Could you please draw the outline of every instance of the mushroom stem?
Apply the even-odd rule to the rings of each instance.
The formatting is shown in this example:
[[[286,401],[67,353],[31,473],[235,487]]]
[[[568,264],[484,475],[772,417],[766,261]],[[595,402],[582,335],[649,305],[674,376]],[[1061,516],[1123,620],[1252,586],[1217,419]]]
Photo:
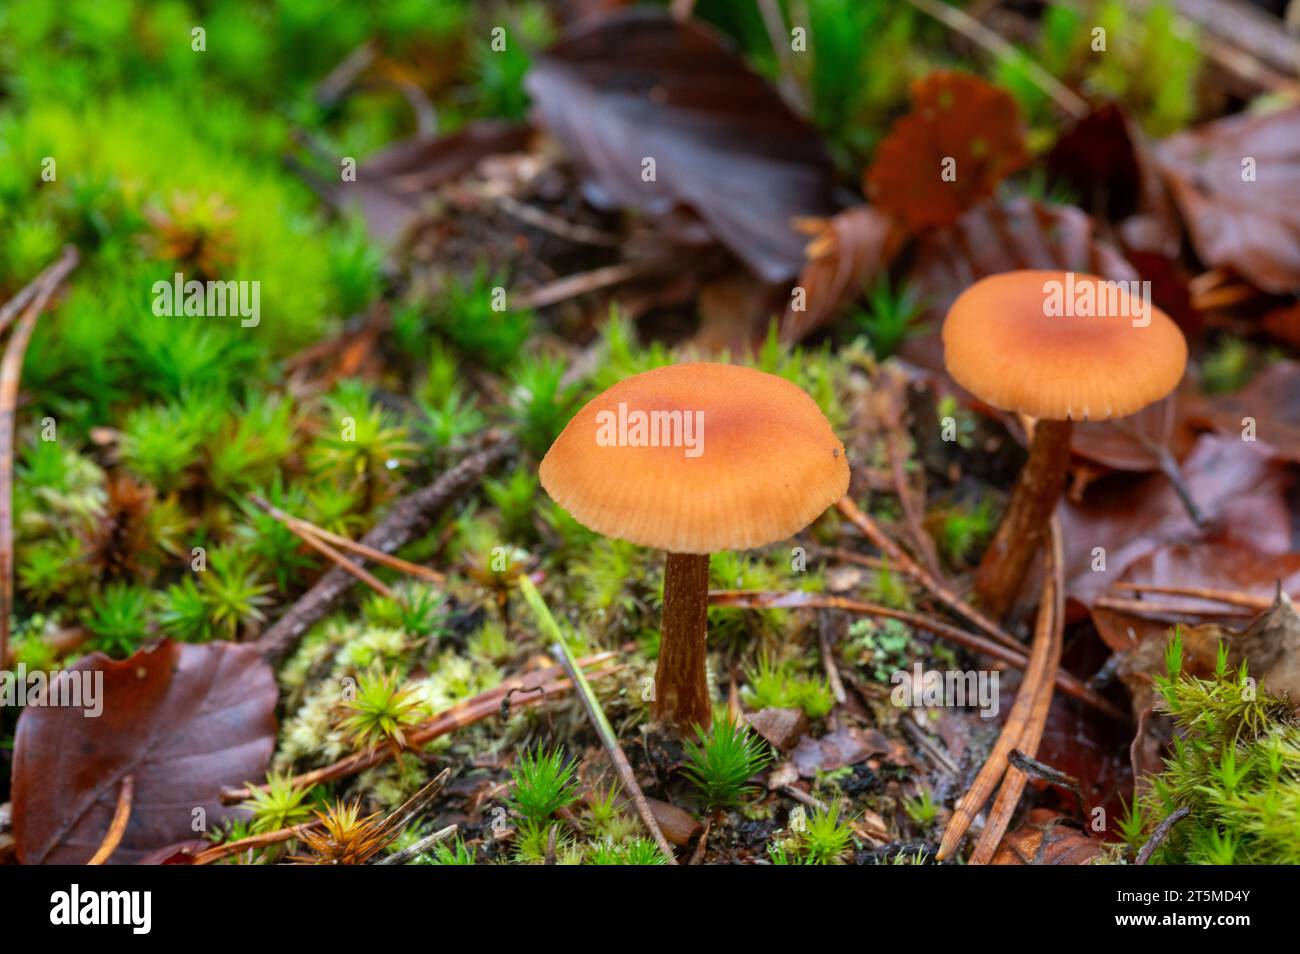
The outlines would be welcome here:
[[[705,554],[680,554],[669,552],[666,563],[660,649],[655,683],[655,713],[657,718],[685,732],[695,725],[708,729],[712,713],[706,677],[706,641],[708,596],[709,556]]]
[[[1039,420],[1035,424],[1027,462],[1014,489],[1010,504],[993,541],[984,554],[975,578],[975,589],[986,609],[995,617],[1003,617],[1011,607],[1045,534],[1049,520],[1064,489],[1068,468],[1072,427],[1070,421]]]

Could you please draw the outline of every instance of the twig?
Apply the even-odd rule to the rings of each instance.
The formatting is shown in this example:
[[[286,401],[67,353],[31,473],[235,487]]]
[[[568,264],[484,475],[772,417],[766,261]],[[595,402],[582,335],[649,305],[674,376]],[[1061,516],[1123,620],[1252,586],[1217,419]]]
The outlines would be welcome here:
[[[890,559],[896,563],[900,570],[918,582],[949,608],[970,621],[998,642],[1017,651],[1023,651],[1023,644],[921,567],[884,533],[871,517],[859,509],[849,496],[845,496],[838,501],[836,505],[843,515],[867,536],[868,540]]]
[[[553,641],[553,649],[557,654],[601,740],[607,755],[614,766],[627,793],[631,798],[643,822],[670,864],[676,865],[676,858],[648,804],[627,758],[596,696],[564,639],[559,627],[540,593],[527,574],[519,576],[519,587],[526,601],[537,617],[540,626]]]
[[[1206,519],[1194,499],[1189,486],[1176,459],[1166,444],[1153,440],[1130,422],[1119,419],[1111,421],[1120,432],[1128,435],[1155,457],[1162,473],[1171,484],[1193,523],[1203,529],[1206,525]],[[1171,412],[1173,406],[1170,400],[1165,400],[1166,418],[1172,422]]]
[[[513,297],[512,306],[516,308],[541,308],[559,303],[586,293],[621,283],[630,279],[648,275],[663,268],[666,263],[660,259],[645,259],[620,263],[564,277],[537,287]]]
[[[1082,788],[1078,779],[1054,767],[1027,755],[1017,748],[1009,754],[1008,760],[1010,765],[1026,774],[1046,783],[1064,788],[1075,796],[1081,812],[1086,812],[1087,804]]]
[[[896,494],[903,512],[904,526],[923,565],[932,577],[947,589],[952,589],[943,578],[933,538],[926,532],[923,524],[924,510],[924,499],[918,501],[905,470],[906,457],[900,444],[907,432],[903,424],[904,385],[898,374],[889,374],[886,379],[888,388],[883,397],[882,421],[884,428],[884,441]]]
[[[502,463],[513,450],[513,442],[490,431],[482,448],[445,473],[432,484],[401,498],[361,542],[374,550],[391,553],[427,532],[444,510],[478,484],[482,477]],[[264,656],[273,661],[288,651],[302,633],[327,614],[334,604],[352,585],[352,575],[337,567],[327,573],[277,620],[258,641],[257,646]]]
[[[836,702],[842,705],[847,702],[847,694],[835,660],[830,635],[828,621],[829,614],[823,610],[819,615],[819,641],[822,664]]]
[[[1042,679],[1032,689],[1033,696],[1028,719],[1021,732],[1019,747],[1032,756],[1036,753],[1045,727],[1053,697],[1053,678],[1059,666],[1064,643],[1064,555],[1059,519],[1055,514],[1051,519],[1049,535],[1051,551],[1040,607],[1040,619],[1046,613],[1050,626],[1048,656]],[[1027,781],[1027,773],[1016,766],[1008,764],[1001,786],[969,862],[974,865],[985,865],[991,861],[1011,821]]]
[[[1084,117],[1090,111],[1087,102],[1046,71],[1036,62],[1020,54],[1013,45],[998,34],[963,11],[940,0],[908,0],[913,6],[952,29],[962,34],[997,57],[1013,59],[1023,66],[1026,76],[1039,87],[1067,113],[1076,119]]]
[[[1093,601],[1093,607],[1113,610],[1141,616],[1169,617],[1188,616],[1212,616],[1216,617],[1245,616],[1250,614],[1235,608],[1231,609],[1208,607],[1192,607],[1181,604],[1139,599],[1130,599],[1102,596]]]
[[[255,850],[298,838],[306,831],[319,827],[321,823],[317,820],[282,829],[250,836],[233,841],[219,844],[200,852],[193,857],[192,863],[196,865],[210,864],[241,853],[246,850]]]
[[[93,866],[103,865],[118,847],[124,834],[130,819],[134,792],[134,774],[128,774],[121,781],[117,803],[109,828],[97,850],[87,864]]]
[[[449,708],[431,719],[406,732],[407,749],[417,748],[436,738],[480,721],[500,712],[502,700],[514,690],[537,690],[537,694],[520,700],[513,704],[522,708],[561,694],[570,688],[570,680],[562,678],[563,668],[556,666],[509,679],[492,689]],[[388,760],[395,754],[392,747],[384,746],[347,756],[331,764],[293,777],[289,783],[297,788],[307,788],[323,782],[352,775]],[[255,791],[265,791],[269,786],[264,783],[237,789],[224,789],[221,794],[221,803],[229,805],[249,799]],[[579,661],[586,669],[601,665],[617,657],[617,653],[610,651],[589,656]],[[593,679],[615,672],[617,668],[606,668],[590,673]]]
[[[321,540],[393,569],[440,585],[446,582],[445,575],[436,571],[378,550],[339,534],[334,533],[288,513],[273,505],[257,494],[251,494],[250,499],[259,507],[291,529],[298,528]]]
[[[1146,865],[1155,851],[1161,846],[1177,823],[1190,814],[1190,809],[1186,806],[1181,806],[1172,812],[1162,820],[1153,832],[1151,837],[1139,851],[1135,863],[1139,865]]]
[[[971,786],[959,800],[944,832],[937,858],[940,862],[953,853],[1007,769],[1007,757],[1012,749],[1018,747],[1029,724],[1042,681],[1047,674],[1054,647],[1053,575],[1049,574],[1045,582],[1044,598],[1040,602],[1029,663],[1007,720],[990,753]]]
[[[573,223],[546,212],[506,194],[500,194],[491,197],[501,209],[515,218],[542,231],[548,232],[570,242],[608,248],[617,248],[620,242],[619,237],[608,232],[577,223]]]
[[[344,571],[382,595],[391,599],[397,599],[391,588],[374,576],[358,563],[350,559],[301,525],[291,522],[285,522],[285,526],[305,543],[334,563],[337,568]]]
[[[386,856],[374,864],[378,865],[404,865],[419,855],[456,834],[459,826],[452,824],[419,840],[406,848]]]
[[[1256,596],[1242,592],[1190,586],[1162,585],[1127,582],[1115,583],[1115,589],[1131,592],[1187,597],[1222,603],[1247,609],[1260,610],[1267,610],[1275,600],[1271,597]]]
[[[58,259],[40,273],[29,286],[18,293],[14,298],[23,302],[22,311],[0,361],[0,668],[7,658],[9,633],[14,597],[13,475],[14,437],[20,377],[26,350],[37,321],[56,291],[79,262],[80,256],[75,246],[66,245]],[[2,323],[7,323],[16,309],[8,305],[0,311],[3,315]]]
[[[817,608],[838,609],[860,614],[894,619],[953,642],[971,651],[987,655],[1024,671],[1030,662],[1022,652],[1002,646],[977,634],[971,633],[926,615],[899,610],[873,603],[800,591],[784,593],[767,591],[714,590],[709,593],[710,605],[763,609],[791,608]],[[1056,685],[1066,694],[1119,721],[1126,722],[1130,718],[1096,692],[1090,689],[1068,672],[1061,671],[1056,674]]]

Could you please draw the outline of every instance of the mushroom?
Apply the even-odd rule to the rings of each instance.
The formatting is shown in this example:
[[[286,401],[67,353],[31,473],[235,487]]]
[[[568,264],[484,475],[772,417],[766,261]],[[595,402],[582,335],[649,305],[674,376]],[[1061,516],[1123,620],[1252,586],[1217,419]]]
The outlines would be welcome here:
[[[668,551],[665,570],[660,649],[655,686],[655,717],[680,730],[709,726],[712,713],[706,678],[706,634],[710,553],[758,547],[789,536],[811,523],[848,489],[849,471],[844,448],[810,395],[785,379],[745,367],[714,363],[687,363],[658,368],[622,380],[596,397],[576,414],[548,451],[540,466],[540,482],[553,499],[583,525],[606,536]]]
[[[988,405],[1027,416],[1032,433],[1028,457],[995,538],[983,556],[975,578],[976,592],[991,614],[1003,616],[1014,602],[1064,487],[1070,455],[1072,420],[1103,420],[1130,415],[1167,396],[1181,380],[1187,359],[1186,341],[1174,321],[1137,293],[1136,282],[1113,282],[1093,275],[1052,271],[1017,271],[992,275],[967,288],[950,307],[942,331],[946,369],[959,384]]]

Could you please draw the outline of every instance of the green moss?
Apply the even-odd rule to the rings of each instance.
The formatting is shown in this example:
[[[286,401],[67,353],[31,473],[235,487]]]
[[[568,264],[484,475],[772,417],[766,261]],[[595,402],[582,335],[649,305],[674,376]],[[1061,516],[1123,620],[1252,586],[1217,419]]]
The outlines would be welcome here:
[[[1182,671],[1182,637],[1176,633],[1167,650],[1168,675],[1156,679],[1160,708],[1171,716],[1177,726],[1172,755],[1166,758],[1164,771],[1152,778],[1121,824],[1121,833],[1135,850],[1147,841],[1160,823],[1176,810],[1186,808],[1190,814],[1176,823],[1150,859],[1153,864],[1300,864],[1300,746],[1300,725],[1291,706],[1250,680],[1245,664],[1236,670],[1229,668],[1226,644],[1221,646],[1215,673],[1209,678],[1197,678]]]

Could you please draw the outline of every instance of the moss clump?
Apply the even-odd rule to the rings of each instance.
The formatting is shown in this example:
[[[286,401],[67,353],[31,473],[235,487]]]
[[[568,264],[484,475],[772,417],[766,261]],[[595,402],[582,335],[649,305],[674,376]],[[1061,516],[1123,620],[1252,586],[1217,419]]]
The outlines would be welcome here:
[[[1300,864],[1300,725],[1290,704],[1255,686],[1244,665],[1238,670],[1229,670],[1226,645],[1221,645],[1216,670],[1211,679],[1197,678],[1182,672],[1182,641],[1177,633],[1167,649],[1168,676],[1156,678],[1161,708],[1173,718],[1177,731],[1163,772],[1153,777],[1122,824],[1122,833],[1134,849],[1147,841],[1163,820],[1182,807],[1190,813],[1175,825],[1150,858],[1152,864]]]

